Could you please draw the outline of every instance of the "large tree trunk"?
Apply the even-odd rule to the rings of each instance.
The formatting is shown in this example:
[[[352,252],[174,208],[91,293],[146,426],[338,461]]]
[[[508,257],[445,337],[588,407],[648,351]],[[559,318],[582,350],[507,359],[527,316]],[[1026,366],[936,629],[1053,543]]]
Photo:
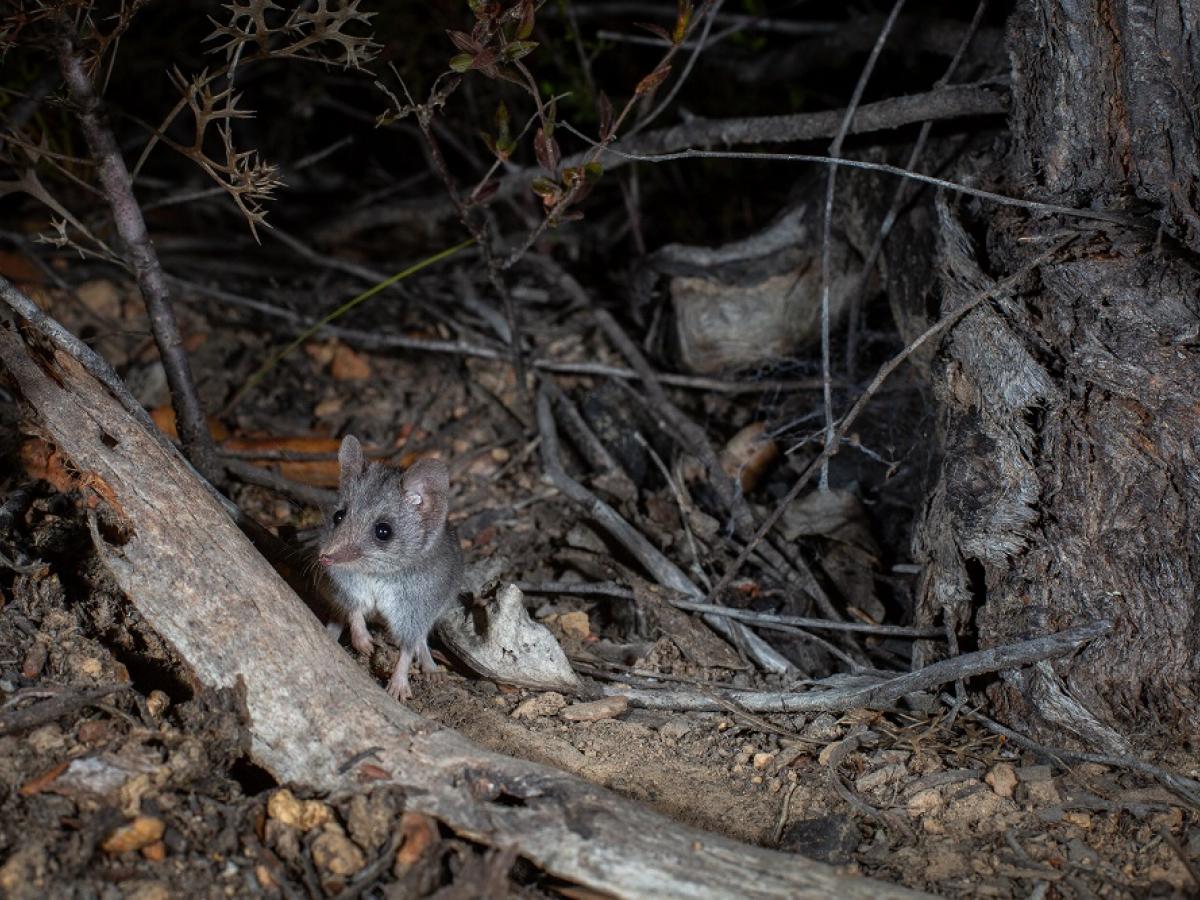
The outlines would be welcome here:
[[[1043,267],[1019,292],[971,314],[946,342],[934,375],[940,409],[945,459],[916,544],[928,563],[920,616],[927,622],[944,615],[986,647],[1103,616],[1117,623],[1113,632],[1072,658],[1010,675],[992,694],[1010,721],[1119,753],[1196,740],[1199,730],[1200,615],[1200,228],[1197,187],[1200,176],[1200,4],[1135,0],[1021,0],[1008,25],[1013,72],[1012,145],[998,186],[1008,194],[1079,207],[1096,206],[1149,216],[1150,228],[1088,227],[1086,223],[991,206],[959,210],[940,200],[938,221],[945,304],[953,305],[974,290],[1013,271],[1062,233],[1079,232],[1062,261]],[[961,223],[970,220],[985,240],[974,246]]]

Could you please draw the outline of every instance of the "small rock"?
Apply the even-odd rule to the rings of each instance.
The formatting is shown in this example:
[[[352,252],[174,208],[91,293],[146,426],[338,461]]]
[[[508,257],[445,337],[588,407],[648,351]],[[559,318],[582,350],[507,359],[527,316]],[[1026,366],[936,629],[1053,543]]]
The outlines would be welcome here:
[[[384,844],[389,834],[395,810],[387,795],[378,791],[369,795],[355,794],[350,803],[347,818],[347,829],[352,837],[364,850],[375,851]]]
[[[305,832],[327,822],[333,817],[328,807],[316,800],[299,801],[288,789],[284,788],[275,792],[269,800],[267,810],[269,817]]]
[[[508,462],[511,457],[511,453],[507,448],[501,447],[497,447],[490,450],[490,455],[493,461],[502,464]]]
[[[165,830],[165,823],[160,819],[149,816],[139,816],[114,830],[101,844],[101,849],[110,854],[117,854],[139,850],[161,839]]]
[[[803,729],[802,735],[808,740],[826,742],[833,741],[841,736],[842,731],[835,717],[829,713],[822,713]]]
[[[26,738],[27,746],[39,756],[44,757],[49,753],[57,750],[65,745],[66,741],[61,728],[56,724],[51,723],[40,727],[30,732]]]
[[[366,866],[365,856],[356,844],[350,840],[336,823],[327,822],[321,834],[313,842],[311,850],[313,860],[319,869],[336,875],[350,877]]]
[[[998,796],[1011,799],[1017,783],[1017,776],[1013,766],[1008,763],[1001,762],[992,767],[985,776],[985,781]]]
[[[944,799],[939,791],[933,787],[916,793],[907,801],[907,810],[910,816],[915,817],[922,816],[941,808],[944,804]]]
[[[513,718],[529,720],[554,715],[567,706],[567,700],[559,693],[551,691],[536,695],[520,703],[511,714]]]
[[[110,736],[112,730],[112,726],[109,720],[86,720],[79,725],[77,735],[80,742],[88,745],[100,743]]]
[[[170,900],[174,896],[168,886],[160,882],[154,881],[135,881],[125,883],[122,887],[121,895],[127,900]]]
[[[281,859],[289,862],[297,859],[300,852],[300,842],[299,831],[295,827],[288,825],[277,819],[270,819],[265,823],[264,834],[266,842],[272,848]]]
[[[365,356],[347,346],[339,344],[334,352],[330,369],[332,376],[338,381],[355,380],[365,380],[371,376],[371,365]]]
[[[1027,784],[1027,803],[1039,807],[1059,806],[1062,802],[1062,798],[1054,782],[1050,781],[1040,781]]]
[[[686,717],[680,716],[671,719],[662,725],[659,729],[659,736],[665,740],[672,741],[677,741],[687,734],[692,730],[692,723],[688,721]]]
[[[590,702],[576,703],[566,707],[560,713],[561,717],[569,721],[578,722],[584,722],[615,718],[626,712],[630,706],[628,698],[621,696],[613,696]]]
[[[340,412],[344,405],[344,399],[340,396],[333,396],[319,401],[314,407],[313,413],[315,417],[319,419],[328,417],[336,414]]]
[[[261,864],[255,866],[255,876],[260,886],[266,891],[274,893],[278,889],[278,884],[268,868]]]
[[[856,780],[856,789],[861,792],[870,792],[902,778],[906,773],[906,767],[898,762],[878,768],[865,774]]]
[[[793,822],[787,826],[781,837],[780,848],[832,864],[841,865],[850,862],[861,840],[861,836],[857,825],[852,817],[837,814]]]
[[[159,862],[165,859],[167,854],[166,844],[161,839],[141,848],[141,853],[144,858],[153,862]]]
[[[1068,823],[1084,829],[1090,829],[1092,825],[1092,816],[1087,812],[1075,810],[1077,811],[1070,811],[1065,813],[1063,819]]]
[[[760,770],[768,768],[775,759],[775,754],[766,752],[758,752],[753,755],[752,760],[752,764],[755,769]]]

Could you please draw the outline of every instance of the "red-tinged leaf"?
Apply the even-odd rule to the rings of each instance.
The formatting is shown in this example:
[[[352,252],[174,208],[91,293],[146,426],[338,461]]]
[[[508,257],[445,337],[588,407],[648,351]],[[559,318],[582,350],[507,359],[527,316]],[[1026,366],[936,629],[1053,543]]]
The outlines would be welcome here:
[[[500,186],[500,182],[496,180],[489,180],[483,184],[473,192],[470,199],[474,205],[485,205],[491,201],[496,195]]]
[[[539,128],[534,138],[534,145],[535,155],[540,165],[548,172],[555,173],[562,156],[556,140],[547,133],[546,127]]]
[[[640,96],[649,93],[655,89],[666,80],[671,71],[670,65],[664,64],[656,69],[641,80],[635,90],[635,95]]]
[[[584,180],[585,177],[583,167],[576,166],[564,168],[562,172],[562,180],[563,184],[570,188],[573,188]]]
[[[672,37],[672,41],[675,45],[681,43],[686,35],[691,19],[693,11],[693,7],[692,0],[678,0],[678,12],[675,26]]]
[[[503,52],[506,59],[514,61],[522,58],[528,55],[539,46],[537,42],[529,41],[515,41],[510,43],[505,47]]]
[[[535,20],[535,9],[533,0],[523,0],[520,7],[521,13],[521,17],[517,29],[516,34],[517,40],[524,41],[532,34]]]
[[[600,137],[602,141],[607,141],[612,137],[614,113],[611,101],[602,90],[597,99],[597,112],[599,121]]]
[[[472,66],[474,62],[474,56],[465,53],[453,56],[449,62],[449,66],[454,72],[463,73],[469,70]]]
[[[660,25],[652,23],[636,23],[636,27],[641,28],[659,37],[670,44],[672,40],[670,33]]]
[[[496,62],[496,52],[485,48],[474,58],[471,68],[490,78],[496,78],[498,73]]]
[[[464,53],[475,55],[482,49],[480,44],[469,35],[461,31],[447,30],[448,35],[455,47]]]

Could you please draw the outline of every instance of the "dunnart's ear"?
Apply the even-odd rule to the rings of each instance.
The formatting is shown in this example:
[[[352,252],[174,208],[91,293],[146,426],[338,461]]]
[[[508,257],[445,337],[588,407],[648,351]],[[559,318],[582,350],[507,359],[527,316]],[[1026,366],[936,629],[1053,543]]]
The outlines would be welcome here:
[[[357,438],[352,435],[346,435],[343,439],[339,450],[338,457],[340,469],[340,485],[344,486],[349,482],[361,476],[365,469],[365,461],[362,448]]]
[[[436,459],[426,458],[417,461],[402,475],[402,483],[405,493],[405,501],[416,513],[427,535],[436,535],[445,524],[448,509],[449,471],[445,463]]]

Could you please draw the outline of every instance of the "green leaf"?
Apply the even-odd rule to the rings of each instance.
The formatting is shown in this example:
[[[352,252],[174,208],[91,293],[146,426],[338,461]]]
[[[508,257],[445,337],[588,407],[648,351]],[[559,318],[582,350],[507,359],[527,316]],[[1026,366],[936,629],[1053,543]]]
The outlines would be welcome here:
[[[475,58],[469,54],[459,54],[451,58],[449,65],[452,70],[459,73],[463,73],[467,71],[471,68]]]
[[[532,41],[515,41],[508,44],[504,49],[504,56],[510,60],[518,60],[528,55],[540,45],[536,42]]]

